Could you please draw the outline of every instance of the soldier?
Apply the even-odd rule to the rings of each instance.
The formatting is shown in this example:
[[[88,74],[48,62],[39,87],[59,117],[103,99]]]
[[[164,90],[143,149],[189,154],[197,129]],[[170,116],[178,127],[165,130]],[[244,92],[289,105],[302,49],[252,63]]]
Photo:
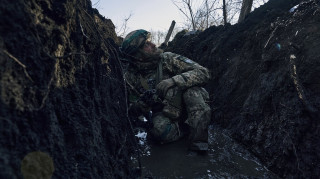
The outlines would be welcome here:
[[[175,141],[179,139],[187,133],[189,134],[189,149],[196,151],[208,151],[208,128],[211,118],[211,110],[209,106],[206,102],[209,98],[208,92],[202,86],[206,84],[210,78],[209,72],[206,68],[191,60],[183,56],[169,52],[163,52],[163,50],[156,47],[150,40],[150,33],[141,29],[129,33],[125,38],[120,48],[128,64],[125,74],[125,78],[128,88],[129,104],[129,115],[142,119],[147,119],[151,124],[150,133],[153,138],[163,143]]]

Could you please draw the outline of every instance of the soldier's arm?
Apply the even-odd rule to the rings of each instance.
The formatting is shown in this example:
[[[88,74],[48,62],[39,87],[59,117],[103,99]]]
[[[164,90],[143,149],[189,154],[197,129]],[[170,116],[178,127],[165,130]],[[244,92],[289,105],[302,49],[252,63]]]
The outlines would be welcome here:
[[[172,78],[176,85],[182,89],[186,89],[193,86],[201,86],[207,83],[210,78],[210,74],[207,68],[206,68],[191,60],[186,57],[173,53],[170,52],[166,52],[162,54],[163,62],[165,66],[171,73],[175,74]]]

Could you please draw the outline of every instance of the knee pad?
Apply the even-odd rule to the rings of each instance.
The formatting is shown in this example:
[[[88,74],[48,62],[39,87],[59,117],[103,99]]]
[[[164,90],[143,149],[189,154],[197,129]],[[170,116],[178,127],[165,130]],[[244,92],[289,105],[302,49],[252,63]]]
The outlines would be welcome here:
[[[173,123],[170,119],[166,117],[162,114],[159,114],[152,119],[153,125],[153,127],[150,132],[153,138],[158,141],[165,143],[174,141],[179,139],[181,135],[179,129],[179,127],[177,123]]]

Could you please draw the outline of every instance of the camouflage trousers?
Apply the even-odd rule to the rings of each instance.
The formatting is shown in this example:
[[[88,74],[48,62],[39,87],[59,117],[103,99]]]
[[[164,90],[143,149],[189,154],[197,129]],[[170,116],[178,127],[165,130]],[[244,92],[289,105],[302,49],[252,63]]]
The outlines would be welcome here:
[[[182,101],[184,110],[181,110],[187,113],[186,115],[182,115],[177,119],[173,119],[164,112],[163,111],[155,115],[152,119],[153,127],[150,132],[153,137],[158,140],[164,143],[175,141],[183,137],[184,133],[182,129],[182,125],[185,125],[189,127],[189,131],[191,132],[190,137],[191,142],[197,141],[206,142],[208,141],[208,126],[210,122],[211,118],[211,110],[209,106],[206,102],[209,98],[209,94],[204,88],[200,87],[192,87],[183,92],[182,97]]]

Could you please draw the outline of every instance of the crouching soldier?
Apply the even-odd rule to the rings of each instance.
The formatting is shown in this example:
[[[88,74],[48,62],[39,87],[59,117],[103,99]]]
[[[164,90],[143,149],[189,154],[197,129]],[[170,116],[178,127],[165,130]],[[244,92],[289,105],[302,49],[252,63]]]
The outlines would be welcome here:
[[[189,133],[189,150],[204,151],[208,150],[208,127],[211,117],[211,110],[209,106],[206,102],[209,98],[208,92],[201,86],[206,84],[210,77],[208,70],[204,67],[193,61],[183,56],[169,52],[164,52],[153,44],[150,40],[150,33],[141,29],[129,33],[125,38],[120,48],[128,64],[125,73],[125,79],[128,86],[129,106],[129,114],[141,117],[143,115],[151,123],[150,132],[153,138],[163,143],[179,140],[184,134]]]

